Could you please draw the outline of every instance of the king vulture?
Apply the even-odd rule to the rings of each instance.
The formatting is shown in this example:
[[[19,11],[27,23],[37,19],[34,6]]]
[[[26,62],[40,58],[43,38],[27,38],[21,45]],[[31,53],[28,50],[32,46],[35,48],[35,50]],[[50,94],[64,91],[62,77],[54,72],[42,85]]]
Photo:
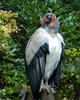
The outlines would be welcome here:
[[[57,32],[60,25],[60,24],[57,18],[56,19],[56,15],[51,12],[48,12],[48,13],[41,17],[40,16],[41,27],[36,30],[30,38],[26,46],[25,50],[25,54],[27,66],[26,68],[27,72],[27,77],[28,77],[32,92],[35,100],[38,100],[40,97],[40,93],[43,88],[46,88],[48,91],[48,87],[51,86],[53,88],[57,85],[59,80],[60,80],[60,73],[62,57],[64,49],[64,41],[62,35],[58,33]]]

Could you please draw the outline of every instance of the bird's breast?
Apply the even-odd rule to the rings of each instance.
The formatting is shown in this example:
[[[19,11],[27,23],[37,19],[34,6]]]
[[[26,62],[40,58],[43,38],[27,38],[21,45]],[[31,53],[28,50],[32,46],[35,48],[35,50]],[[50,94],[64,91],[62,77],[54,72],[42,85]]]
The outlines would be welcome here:
[[[60,43],[57,38],[58,37],[53,37],[55,38],[50,38],[49,41],[49,50],[50,54],[48,55],[47,56],[46,66],[45,71],[45,76],[48,76],[49,77],[52,73],[54,69],[56,69],[57,66],[60,59],[61,53],[61,47]]]
[[[61,47],[59,41],[56,36],[54,38],[50,37],[49,38],[49,51],[51,54],[54,50],[54,52],[58,52],[58,51]]]

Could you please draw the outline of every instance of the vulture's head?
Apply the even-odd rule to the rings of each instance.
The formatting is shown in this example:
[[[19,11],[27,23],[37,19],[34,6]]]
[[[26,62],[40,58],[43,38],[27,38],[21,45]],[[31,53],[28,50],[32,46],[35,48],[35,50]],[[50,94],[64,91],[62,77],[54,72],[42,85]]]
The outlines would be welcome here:
[[[49,9],[48,13],[47,13],[40,17],[40,22],[42,26],[49,26],[47,27],[51,28],[56,32],[57,32],[59,27],[60,27],[60,23],[57,18],[55,14],[51,11]]]

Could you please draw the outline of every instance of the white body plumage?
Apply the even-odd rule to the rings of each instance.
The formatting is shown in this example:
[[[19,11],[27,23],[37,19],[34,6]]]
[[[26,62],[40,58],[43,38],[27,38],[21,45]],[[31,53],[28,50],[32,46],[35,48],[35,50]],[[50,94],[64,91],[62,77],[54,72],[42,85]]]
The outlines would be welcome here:
[[[51,32],[48,33],[45,29],[41,28],[39,28],[32,36],[29,41],[26,47],[26,56],[27,64],[29,65],[36,52],[38,51],[39,47],[45,43],[48,43],[49,47],[49,52],[51,53],[47,55],[47,59],[46,64],[44,77],[49,78],[52,73],[54,69],[56,69],[58,63],[60,59],[61,53],[61,48],[62,50],[61,46],[61,42],[64,44],[63,38],[59,33],[55,34],[54,35],[53,30],[51,34],[48,34]]]
[[[47,59],[46,64],[44,77],[47,81],[48,80],[52,74],[54,70],[54,68],[55,70],[60,60],[62,50],[60,41],[59,40],[57,36],[57,35],[53,37],[50,37],[49,40],[49,50],[50,54],[47,55]]]
[[[27,51],[25,51],[26,55],[26,61],[28,65],[30,64],[36,53],[39,49],[40,47],[46,43],[48,44],[49,48],[49,53],[51,54],[47,54],[46,63],[45,68],[44,75],[42,79],[42,80],[45,79],[47,83],[48,81],[48,80],[52,74],[53,72],[57,67],[58,63],[59,63],[62,51],[62,46],[61,48],[62,44],[61,44],[62,42],[64,46],[64,41],[62,36],[58,33],[54,33],[54,31],[47,28],[43,29],[45,28],[40,27],[40,28],[36,30],[34,34],[33,34],[29,40],[25,50]]]

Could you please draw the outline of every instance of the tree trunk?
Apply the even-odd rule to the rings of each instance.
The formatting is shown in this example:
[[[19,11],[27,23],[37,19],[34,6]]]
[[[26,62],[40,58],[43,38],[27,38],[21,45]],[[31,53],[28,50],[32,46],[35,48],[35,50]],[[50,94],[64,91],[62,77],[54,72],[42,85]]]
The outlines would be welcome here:
[[[41,96],[41,100],[56,100],[54,98],[54,94],[51,92],[48,93],[45,88],[43,91],[42,89]]]

